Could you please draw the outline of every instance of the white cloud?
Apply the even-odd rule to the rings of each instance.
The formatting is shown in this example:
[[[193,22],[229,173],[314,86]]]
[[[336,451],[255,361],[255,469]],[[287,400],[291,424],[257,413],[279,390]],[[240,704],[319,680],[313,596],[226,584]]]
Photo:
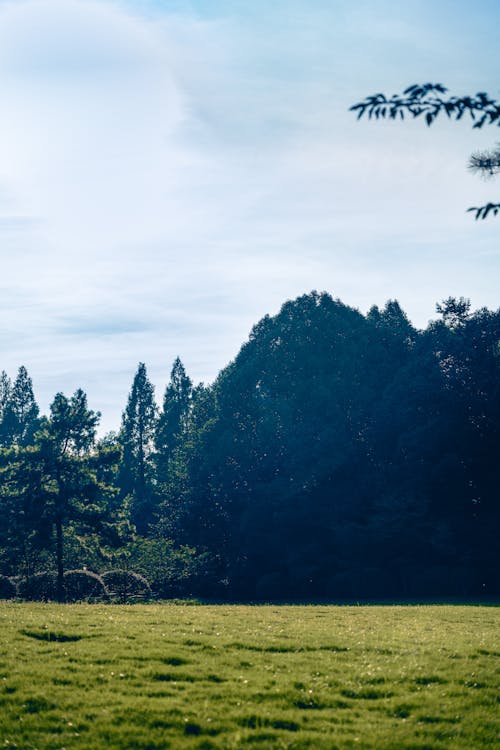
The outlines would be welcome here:
[[[0,105],[0,153],[1,177],[26,211],[45,220],[47,236],[54,242],[79,251],[85,246],[87,250],[100,238],[105,245],[133,236],[147,240],[147,233],[157,233],[162,198],[175,182],[177,170],[182,167],[183,157],[173,143],[173,137],[183,117],[182,97],[172,78],[162,43],[153,26],[131,19],[108,4],[73,0],[28,0],[4,6],[0,12],[0,71],[3,93]]]
[[[234,354],[254,323],[287,299],[315,288],[326,290],[363,309],[397,295],[419,325],[432,315],[434,302],[450,293],[477,295],[477,304],[492,304],[494,272],[487,277],[473,264],[470,246],[480,237],[481,254],[490,253],[492,229],[477,226],[461,211],[490,188],[468,178],[463,166],[469,150],[489,136],[465,129],[433,128],[431,134],[417,123],[404,127],[358,123],[347,109],[354,99],[379,87],[385,74],[404,79],[406,66],[393,72],[389,64],[404,35],[417,45],[421,29],[395,17],[391,34],[370,23],[370,13],[358,33],[347,3],[279,5],[279,10],[240,15],[231,3],[232,15],[207,21],[191,11],[140,15],[147,3],[82,0],[18,0],[0,4],[0,223],[2,266],[3,363],[11,372],[23,362],[33,372],[44,409],[55,390],[87,387],[91,404],[104,412],[106,427],[116,426],[138,360],[146,361],[162,390],[173,358],[179,353],[195,379],[211,380]],[[493,271],[498,258],[493,254],[488,261]],[[377,34],[371,42],[365,30]]]

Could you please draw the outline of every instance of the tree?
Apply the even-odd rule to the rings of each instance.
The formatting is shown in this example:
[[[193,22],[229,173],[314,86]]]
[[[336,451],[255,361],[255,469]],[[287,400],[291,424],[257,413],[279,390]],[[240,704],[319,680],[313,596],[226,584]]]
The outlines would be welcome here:
[[[470,313],[468,300],[448,298],[440,308],[443,320],[430,324],[427,334],[432,344],[441,371],[446,402],[447,452],[447,464],[443,471],[435,470],[434,503],[458,539],[461,558],[467,562],[484,591],[494,591],[498,586],[495,575],[499,562],[499,551],[495,536],[499,522],[498,485],[498,447],[500,443],[500,347],[500,311],[490,311],[484,308]]]
[[[390,303],[380,315],[380,326],[374,325],[357,311],[324,294],[313,293],[286,303],[276,318],[267,317],[257,324],[235,360],[222,372],[208,394],[193,405],[193,423],[202,408],[206,414],[185,445],[186,466],[184,488],[178,493],[180,541],[210,552],[222,579],[227,579],[232,596],[328,596],[330,580],[338,565],[361,560],[362,543],[366,535],[366,508],[371,499],[373,483],[365,437],[374,404],[404,357],[414,331],[397,303]]]
[[[32,447],[23,448],[13,447],[0,449],[0,513],[2,520],[0,527],[0,558],[3,572],[9,575],[20,574],[28,576],[36,572],[39,564],[47,555],[52,546],[52,525],[45,512],[45,497],[43,489],[43,464],[39,450]]]
[[[63,581],[64,567],[64,542],[63,531],[65,522],[74,518],[79,519],[98,510],[92,506],[98,492],[98,485],[89,465],[90,453],[94,445],[100,414],[88,409],[85,393],[80,389],[69,399],[61,393],[57,393],[50,408],[50,417],[46,422],[39,438],[39,447],[44,473],[42,488],[49,514],[54,524],[56,535],[56,555],[59,599],[63,598],[64,585]]]
[[[32,381],[25,367],[21,365],[13,385],[9,406],[9,410],[12,416],[13,422],[13,441],[24,446],[31,441],[38,426],[38,422],[39,408],[36,402],[33,391]]]
[[[6,374],[2,372],[0,384],[0,407],[1,429],[1,441],[3,445],[8,446],[12,444],[26,445],[32,440],[38,425],[39,409],[34,396],[32,382],[25,367],[21,366],[12,386]]]
[[[444,323],[450,328],[456,329],[457,327],[465,325],[469,317],[471,305],[470,300],[462,297],[458,299],[449,296],[442,304],[438,303],[436,306],[436,311],[442,315]]]
[[[4,533],[20,549],[35,545],[47,548],[55,547],[59,600],[64,599],[65,533],[72,525],[82,530],[104,531],[109,515],[110,499],[115,495],[115,489],[101,480],[104,464],[110,461],[117,462],[118,453],[111,454],[95,447],[96,429],[101,414],[88,409],[86,394],[80,389],[70,398],[59,392],[54,398],[48,418],[43,418],[32,445],[15,445],[2,453],[0,465],[0,497],[6,518]]]
[[[173,363],[170,381],[166,389],[163,402],[163,408],[158,420],[155,439],[157,469],[158,479],[161,483],[168,480],[169,470],[169,465],[173,458],[175,450],[178,446],[184,432],[187,428],[193,388],[192,381],[187,375],[184,366],[178,356]]]
[[[157,419],[157,408],[154,398],[154,387],[148,379],[145,363],[139,364],[122,418],[122,424],[119,437],[123,452],[120,468],[119,481],[122,496],[130,496],[132,520],[140,533],[146,532],[153,517],[154,493],[154,466],[153,462],[154,442]]]
[[[389,98],[380,93],[366,97],[364,101],[354,104],[349,110],[358,112],[358,120],[366,114],[370,118],[404,119],[407,114],[414,118],[423,117],[428,126],[432,125],[441,113],[457,121],[468,115],[474,121],[473,128],[480,129],[486,124],[500,126],[500,103],[493,99],[486,92],[480,92],[473,96],[443,98],[448,90],[441,84],[426,83],[422,85],[415,84],[405,89],[402,95],[396,94]],[[491,177],[500,172],[500,149],[498,146],[490,151],[472,153],[469,162],[469,168],[474,172]],[[485,219],[491,212],[495,216],[500,210],[500,203],[489,203],[480,207],[472,207],[466,210],[475,212],[475,219]]]
[[[203,582],[205,593],[238,597],[317,597],[469,595],[499,590],[493,574],[498,568],[498,547],[492,537],[498,525],[498,426],[500,422],[499,367],[500,313],[471,312],[468,300],[449,298],[438,306],[442,316],[425,331],[415,330],[396,300],[365,315],[324,294],[313,293],[286,303],[276,317],[266,317],[257,324],[234,361],[220,373],[214,384],[193,397],[187,430],[182,434],[160,510],[158,532],[178,545],[186,544],[209,556],[212,575]]]
[[[12,390],[12,384],[8,375],[4,370],[0,374],[0,446],[6,447],[11,444],[7,432],[7,425],[5,419],[7,412]]]

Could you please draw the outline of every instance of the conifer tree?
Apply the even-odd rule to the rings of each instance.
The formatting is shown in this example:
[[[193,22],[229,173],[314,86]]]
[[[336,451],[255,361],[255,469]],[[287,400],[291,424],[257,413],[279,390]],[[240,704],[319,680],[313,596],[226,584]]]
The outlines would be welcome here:
[[[154,496],[154,473],[153,458],[154,440],[157,421],[157,408],[154,398],[154,387],[148,379],[145,363],[139,364],[122,418],[122,424],[119,436],[123,451],[119,480],[122,497],[129,496],[131,501],[131,509],[132,521],[140,533],[146,532],[153,516]]]
[[[88,409],[86,394],[78,389],[70,399],[58,392],[51,405],[49,417],[42,419],[32,445],[18,445],[0,452],[0,501],[4,518],[4,526],[0,538],[17,550],[22,559],[30,548],[37,547],[55,551],[58,582],[58,596],[61,601],[64,597],[65,534],[69,526],[82,530],[105,531],[111,517],[110,508],[115,489],[102,480],[102,464],[118,460],[118,453],[105,455],[95,443],[96,429],[101,414]]]
[[[2,371],[0,374],[0,447],[7,447],[9,443],[9,439],[7,433],[7,425],[5,421],[6,414],[12,391],[12,384],[10,379],[6,372]]]
[[[192,381],[186,373],[185,369],[179,357],[177,357],[173,364],[170,381],[165,391],[162,410],[158,420],[155,441],[158,482],[168,482],[169,470],[169,465],[173,458],[175,450],[178,446],[183,434],[187,428],[193,390]]]
[[[63,393],[57,393],[50,408],[50,416],[40,437],[40,450],[46,466],[52,468],[51,487],[46,489],[49,512],[54,524],[56,533],[56,555],[59,599],[63,599],[63,584],[64,562],[63,529],[66,521],[73,518],[83,518],[89,512],[97,511],[96,501],[99,488],[94,475],[89,471],[88,460],[95,442],[96,428],[100,418],[100,414],[88,409],[86,394],[79,388],[69,400]]]
[[[5,439],[9,444],[26,445],[31,442],[38,425],[39,408],[34,397],[32,381],[25,367],[20,366],[17,376],[6,400],[3,422]]]

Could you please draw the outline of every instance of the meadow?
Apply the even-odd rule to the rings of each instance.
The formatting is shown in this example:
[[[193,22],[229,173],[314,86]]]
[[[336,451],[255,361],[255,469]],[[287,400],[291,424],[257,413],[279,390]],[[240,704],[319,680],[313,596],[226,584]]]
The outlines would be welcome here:
[[[0,603],[0,748],[27,750],[104,750],[139,750],[237,748],[281,748],[419,750],[474,750],[499,746],[498,698],[499,608],[480,606],[270,606],[142,604],[132,605],[67,605],[11,603]]]

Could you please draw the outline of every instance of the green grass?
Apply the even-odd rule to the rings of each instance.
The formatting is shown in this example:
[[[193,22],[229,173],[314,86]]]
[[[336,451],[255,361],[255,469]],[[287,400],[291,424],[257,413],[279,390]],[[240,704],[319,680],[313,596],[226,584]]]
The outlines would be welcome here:
[[[499,747],[498,700],[498,646],[494,642],[499,630],[499,609],[490,606],[389,606],[385,607],[285,606],[59,605],[0,603],[0,749],[36,750],[118,750],[274,748],[421,750],[471,750]]]

